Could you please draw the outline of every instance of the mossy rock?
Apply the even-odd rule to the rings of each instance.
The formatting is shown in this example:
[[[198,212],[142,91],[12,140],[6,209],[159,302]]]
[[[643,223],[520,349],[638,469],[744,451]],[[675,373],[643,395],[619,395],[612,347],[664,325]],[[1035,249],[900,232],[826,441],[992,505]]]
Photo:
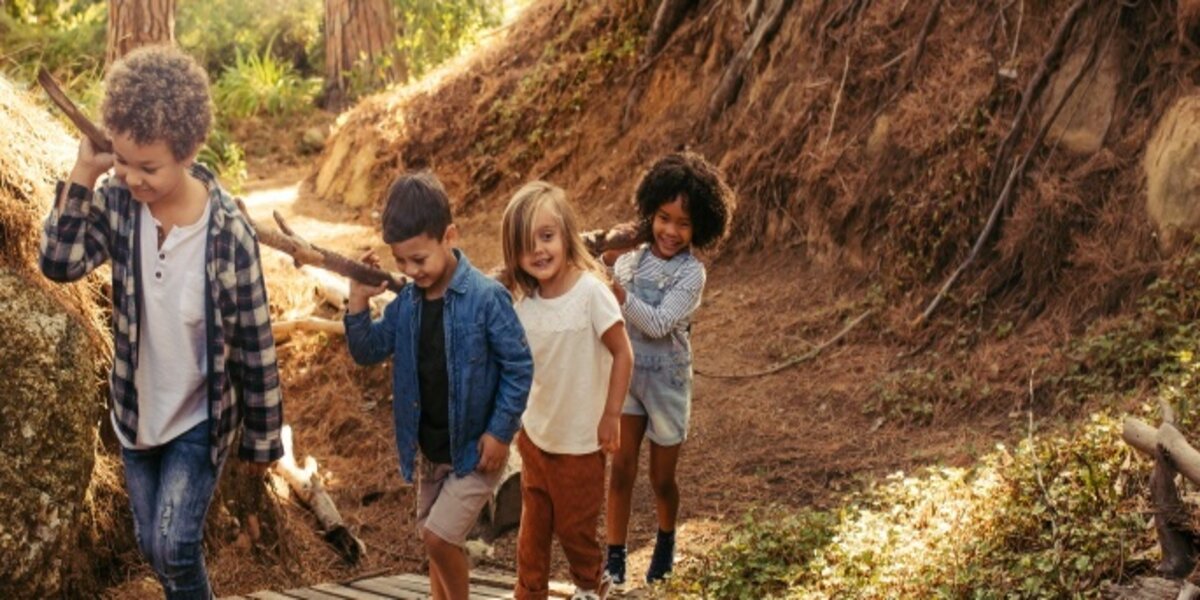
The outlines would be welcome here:
[[[99,352],[81,318],[75,317],[36,275],[0,266],[0,328],[5,338],[0,347],[0,490],[0,566],[0,598],[50,597],[61,592],[65,567],[71,563],[80,528],[89,522],[84,499],[92,475],[98,423],[104,412]]]

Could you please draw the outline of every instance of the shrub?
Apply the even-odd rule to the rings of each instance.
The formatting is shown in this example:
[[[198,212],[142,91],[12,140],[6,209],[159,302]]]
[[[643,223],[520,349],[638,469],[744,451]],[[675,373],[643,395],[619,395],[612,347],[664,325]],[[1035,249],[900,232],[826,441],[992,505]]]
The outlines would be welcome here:
[[[1120,422],[1100,413],[1087,421],[1075,435],[1040,438],[1030,434],[1011,450],[1001,445],[973,468],[930,468],[916,478],[898,474],[854,497],[837,513],[800,512],[790,517],[750,518],[728,533],[728,541],[697,562],[682,569],[667,589],[669,594],[718,598],[770,597],[823,598],[1037,598],[1098,597],[1098,583],[1147,569],[1145,553],[1154,543],[1147,518],[1140,509],[1150,462],[1130,460],[1131,450],[1120,440]]]
[[[272,116],[292,114],[312,105],[313,98],[319,86],[317,82],[299,78],[291,65],[281,62],[271,54],[270,42],[265,50],[244,55],[238,50],[234,63],[226,67],[215,87],[214,94],[219,114],[237,118],[243,118],[265,114]]]

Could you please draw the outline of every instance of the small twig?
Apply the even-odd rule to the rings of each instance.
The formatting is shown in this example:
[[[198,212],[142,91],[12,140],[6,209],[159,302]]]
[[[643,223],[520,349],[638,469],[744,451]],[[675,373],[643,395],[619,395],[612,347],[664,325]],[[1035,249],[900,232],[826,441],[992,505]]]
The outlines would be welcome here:
[[[827,147],[832,135],[844,89],[848,74],[848,70],[850,65],[850,55],[847,51],[844,68],[841,80],[832,109],[828,131],[823,146]]]
[[[1021,0],[1018,9],[1018,18],[1014,34],[1013,43],[1009,59],[1010,63],[1015,62],[1019,45],[1019,40],[1023,21],[1025,1]]]
[[[868,309],[862,313],[848,324],[838,333],[833,337],[801,355],[793,357],[770,367],[757,371],[746,373],[733,373],[729,374],[711,373],[698,368],[694,369],[695,373],[706,377],[720,379],[738,379],[753,378],[772,374],[813,359],[820,355],[823,351],[837,343],[867,317],[874,312],[874,309]]]

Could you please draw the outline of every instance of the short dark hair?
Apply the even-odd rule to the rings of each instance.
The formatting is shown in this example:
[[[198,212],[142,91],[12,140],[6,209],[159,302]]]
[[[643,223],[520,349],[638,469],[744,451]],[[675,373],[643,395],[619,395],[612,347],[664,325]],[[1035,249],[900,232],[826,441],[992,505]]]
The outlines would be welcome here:
[[[452,220],[448,196],[441,182],[430,172],[422,171],[399,176],[390,186],[382,219],[383,235],[385,243],[391,244],[407,240],[422,234],[441,240]]]
[[[719,169],[697,154],[689,151],[669,154],[655,162],[641,180],[636,191],[636,202],[642,228],[648,233],[655,214],[661,206],[682,197],[683,206],[690,216],[693,229],[692,245],[701,249],[714,247],[726,236],[736,205],[736,197],[726,183]]]

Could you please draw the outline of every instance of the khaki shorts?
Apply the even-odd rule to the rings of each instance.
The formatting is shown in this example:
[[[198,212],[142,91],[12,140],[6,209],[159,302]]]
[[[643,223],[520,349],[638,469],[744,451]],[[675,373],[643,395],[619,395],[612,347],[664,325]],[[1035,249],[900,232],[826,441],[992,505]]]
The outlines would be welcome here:
[[[418,534],[426,529],[449,543],[462,547],[475,524],[482,509],[492,497],[494,491],[500,480],[501,470],[489,473],[474,471],[463,477],[455,475],[452,465],[431,462],[421,457],[417,482],[417,516],[416,525]]]

